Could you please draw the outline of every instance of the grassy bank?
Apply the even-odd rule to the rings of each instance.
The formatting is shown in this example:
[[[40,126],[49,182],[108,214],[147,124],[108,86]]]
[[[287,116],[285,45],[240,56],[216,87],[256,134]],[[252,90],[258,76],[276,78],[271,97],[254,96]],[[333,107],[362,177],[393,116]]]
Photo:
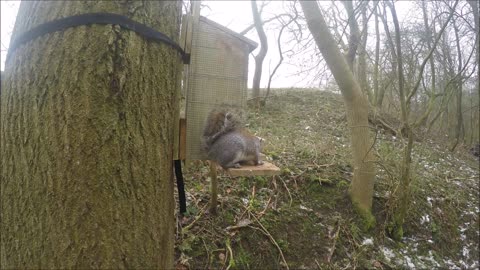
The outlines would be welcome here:
[[[221,173],[219,181],[219,205],[217,217],[208,213],[209,188],[208,167],[201,162],[190,162],[185,173],[188,202],[188,214],[180,222],[183,227],[177,236],[177,269],[284,269],[286,263],[290,269],[310,269],[375,268],[379,269],[418,268],[464,268],[479,267],[479,162],[463,148],[452,154],[436,139],[418,135],[413,152],[411,205],[405,228],[405,236],[401,242],[393,242],[386,233],[395,200],[400,167],[402,140],[380,129],[374,131],[377,175],[374,200],[374,214],[378,222],[374,231],[364,232],[348,198],[347,191],[352,176],[350,143],[343,100],[338,94],[309,90],[274,92],[263,109],[257,112],[250,110],[249,117],[250,129],[268,141],[263,151],[268,159],[282,169],[282,175],[275,177],[259,177],[231,178]]]

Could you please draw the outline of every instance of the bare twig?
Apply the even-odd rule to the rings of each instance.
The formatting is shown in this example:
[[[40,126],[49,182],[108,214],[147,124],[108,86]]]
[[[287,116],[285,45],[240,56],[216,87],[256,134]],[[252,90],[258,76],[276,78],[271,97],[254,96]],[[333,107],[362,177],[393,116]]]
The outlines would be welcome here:
[[[242,220],[236,225],[232,226],[228,226],[225,230],[229,231],[234,230],[240,229],[246,227],[248,227],[252,222],[249,220]],[[244,221],[246,222],[241,222]]]
[[[290,191],[287,186],[285,182],[284,182],[282,178],[280,178],[281,181],[287,191],[288,195],[289,195],[290,201],[289,206],[293,205],[292,204],[293,199],[292,198]]]
[[[291,23],[297,19],[298,15],[298,13],[296,13],[294,17],[290,16],[290,20],[286,24],[282,22],[282,27],[279,32],[277,43],[280,58],[277,64],[272,72],[269,77],[267,87],[267,91],[263,100],[264,103],[266,103],[266,99],[267,99],[270,93],[271,82],[273,78],[273,77],[282,63],[284,59],[281,46],[281,40],[282,34],[285,28]]]
[[[270,204],[272,196],[270,196],[268,200],[264,209],[265,210],[262,210],[259,214],[259,218],[264,215]]]
[[[270,240],[276,247],[277,248],[279,252],[283,262],[286,268],[289,269],[288,265],[286,261],[283,253],[281,249],[278,244],[272,236],[266,229],[262,224],[255,216],[256,215],[252,215],[258,224],[261,228],[260,230],[259,228],[252,226],[248,226],[254,229],[262,231]]]
[[[231,248],[230,241],[230,240],[228,237],[226,240],[226,245],[228,252],[229,255],[230,253],[229,262],[229,263],[226,269],[227,270],[231,269],[230,268],[230,267],[234,267],[235,266],[235,262],[233,256],[233,252]]]
[[[412,90],[407,97],[407,103],[410,103],[413,96],[414,96],[418,89],[422,78],[424,69],[429,59],[433,54],[435,50],[436,46],[440,39],[443,33],[454,14],[454,11],[459,1],[456,1],[451,11],[450,15],[445,22],[437,36],[432,45],[432,47],[428,54],[423,61],[420,67],[419,73],[419,77]]]
[[[203,238],[201,238],[202,241],[207,254],[207,263],[204,267],[204,269],[208,269],[210,268],[208,264],[210,261],[210,254],[208,250],[208,248]]]
[[[338,239],[340,229],[340,225],[337,221],[337,229],[334,236],[334,241],[329,253],[328,257],[327,258],[327,262],[330,263],[333,255],[335,251],[337,239]]]
[[[293,17],[289,14],[283,13],[285,14],[280,14],[268,19],[262,21],[262,25],[266,24],[270,22],[278,19],[284,16],[291,17]],[[242,36],[246,34],[250,31],[255,28],[255,24],[254,23],[252,24],[240,32],[238,33]]]
[[[198,214],[193,222],[183,228],[183,231],[185,231],[189,229],[202,217],[206,207],[209,204],[205,204],[205,205],[201,210],[199,214]]]

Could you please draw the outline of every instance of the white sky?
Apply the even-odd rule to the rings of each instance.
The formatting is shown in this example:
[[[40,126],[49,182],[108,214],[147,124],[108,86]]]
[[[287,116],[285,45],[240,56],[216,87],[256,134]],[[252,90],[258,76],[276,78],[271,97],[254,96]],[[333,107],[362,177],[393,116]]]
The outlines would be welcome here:
[[[202,9],[201,15],[219,23],[237,32],[241,31],[251,24],[253,21],[250,1],[202,1],[203,5],[209,6]],[[290,59],[286,57],[282,65],[277,72],[272,83],[272,87],[305,87],[318,85],[318,82],[314,82],[313,77],[306,80],[304,75],[292,75],[300,71],[296,65],[302,58]],[[0,1],[1,7],[1,70],[4,70],[4,63],[9,43],[20,1]],[[273,31],[267,26],[265,30],[268,36],[269,48],[268,54],[264,61],[261,87],[266,87],[270,71],[274,68],[277,63],[279,58],[276,37],[278,30]],[[274,13],[279,14],[284,12],[282,6],[286,4],[281,1],[271,1],[262,13],[262,19],[267,19],[273,17]],[[251,54],[249,61],[249,86],[251,86],[254,68],[254,60]],[[408,5],[407,1],[404,2],[400,1],[396,4],[400,18],[406,15],[402,6]],[[258,37],[254,29],[245,36],[259,43]],[[313,58],[307,55],[300,57]],[[285,32],[283,38],[288,38]],[[257,54],[258,49],[252,53]]]
[[[1,70],[4,70],[5,59],[9,44],[17,13],[20,1],[0,1],[1,19],[1,40],[0,38],[1,44],[0,43],[1,52]]]

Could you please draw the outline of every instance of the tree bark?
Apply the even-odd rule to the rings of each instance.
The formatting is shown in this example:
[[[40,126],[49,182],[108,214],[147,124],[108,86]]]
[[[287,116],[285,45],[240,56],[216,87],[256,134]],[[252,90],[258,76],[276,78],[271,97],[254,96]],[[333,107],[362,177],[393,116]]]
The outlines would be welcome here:
[[[169,46],[147,40],[134,32],[110,25],[91,25],[71,28],[39,37],[21,46],[10,55],[2,81],[0,130],[1,162],[0,226],[1,236],[0,269],[40,269],[93,268],[110,269],[173,268],[174,227],[172,165],[174,113],[177,103],[175,85],[180,55]],[[108,12],[124,15],[153,28],[176,40],[179,30],[181,2],[159,1],[130,2],[110,1],[21,1],[12,39],[42,23],[63,17],[92,12]]]
[[[255,57],[255,68],[252,87],[252,94],[254,99],[257,106],[260,104],[260,85],[262,73],[263,62],[268,50],[268,44],[266,35],[264,31],[260,13],[259,12],[256,4],[256,0],[251,0],[251,4],[253,17],[256,30],[258,34],[260,41],[260,49],[259,53]]]
[[[340,89],[346,105],[348,122],[350,127],[353,156],[354,173],[352,183],[350,189],[350,194],[352,201],[357,207],[360,213],[369,215],[370,221],[374,221],[371,212],[372,200],[375,175],[374,165],[372,161],[372,140],[369,133],[368,114],[368,102],[363,94],[348,65],[346,60],[341,53],[326,24],[320,9],[315,1],[300,1],[309,28],[315,41],[334,77]]]

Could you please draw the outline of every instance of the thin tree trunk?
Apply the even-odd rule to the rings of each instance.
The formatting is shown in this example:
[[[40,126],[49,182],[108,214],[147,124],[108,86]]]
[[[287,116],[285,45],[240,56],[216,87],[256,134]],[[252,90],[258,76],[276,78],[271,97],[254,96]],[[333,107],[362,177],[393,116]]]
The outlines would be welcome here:
[[[374,74],[373,80],[374,88],[374,100],[373,104],[376,111],[380,111],[383,100],[380,99],[381,95],[383,97],[379,92],[380,91],[379,86],[379,67],[380,63],[379,62],[380,56],[379,52],[380,48],[380,42],[379,23],[378,19],[377,4],[374,9],[375,21],[375,33],[376,37],[375,50]],[[384,87],[381,91],[385,91]]]
[[[371,215],[371,211],[375,173],[374,165],[372,161],[372,140],[369,132],[368,115],[368,102],[363,94],[348,65],[346,60],[341,53],[326,24],[320,9],[315,1],[300,1],[309,28],[315,40],[317,45],[333,75],[342,93],[346,105],[348,122],[350,127],[353,156],[354,173],[350,191],[352,201],[357,208],[367,219],[366,227],[371,227],[375,218]]]
[[[474,119],[475,121],[475,117],[476,113],[478,116],[478,108],[477,106],[477,110],[470,109],[470,115],[469,140],[468,144],[471,145],[474,143],[473,137],[474,137],[475,130],[479,130],[475,128]],[[473,99],[474,93],[470,92],[470,96],[469,100],[470,104],[470,108],[473,108]]]
[[[368,19],[366,15],[366,9],[368,5],[364,4],[361,11],[363,23],[363,27],[362,32],[360,45],[358,51],[358,77],[359,83],[363,92],[363,93],[367,95],[368,99],[372,104],[373,101],[373,96],[371,92],[371,89],[368,83],[367,74],[367,65],[366,58],[367,56],[366,47],[368,36]]]
[[[266,35],[264,31],[260,13],[259,12],[256,4],[256,0],[251,0],[252,11],[255,27],[257,31],[260,41],[260,49],[259,53],[255,57],[255,68],[253,80],[252,91],[253,98],[257,107],[260,103],[260,85],[262,73],[263,62],[268,50],[268,44]]]
[[[410,105],[413,97],[417,91],[422,77],[424,68],[428,60],[432,56],[433,51],[448,23],[453,16],[455,8],[458,3],[457,0],[448,18],[438,35],[427,56],[423,61],[419,69],[419,76],[412,90],[407,94],[405,87],[405,80],[403,68],[403,59],[401,47],[400,30],[394,2],[385,2],[389,5],[391,12],[395,29],[395,39],[398,79],[398,86],[401,106],[402,134],[407,138],[407,144],[404,148],[404,154],[401,167],[400,186],[398,190],[398,196],[399,198],[396,210],[393,215],[393,223],[390,232],[395,239],[399,240],[403,235],[403,226],[410,200],[410,190],[409,186],[411,181],[410,174],[411,155],[413,146],[413,132],[412,127],[409,122]]]
[[[447,42],[446,35],[442,35],[442,41],[441,45],[442,53],[444,56],[444,60],[442,64],[443,74],[439,77],[447,78],[451,78],[449,82],[447,83],[445,78],[440,82],[442,86],[443,90],[443,94],[442,99],[440,103],[438,111],[429,123],[428,126],[427,133],[430,133],[435,123],[441,118],[445,118],[445,121],[441,121],[439,130],[442,130],[441,127],[443,125],[448,121],[448,109],[449,103],[454,91],[450,90],[451,86],[450,85],[454,77],[453,71],[450,71],[448,67],[452,65],[450,53]]]
[[[478,1],[474,0],[475,1],[467,1],[472,8],[474,18],[474,22],[475,32],[477,36],[476,43],[476,52],[477,72],[477,92],[480,97],[480,37],[479,39],[480,33],[479,34],[480,30],[479,6]]]
[[[403,226],[409,204],[410,176],[411,153],[413,146],[412,130],[408,121],[408,107],[406,94],[404,86],[403,60],[401,47],[400,34],[400,29],[397,17],[394,3],[386,2],[390,7],[395,29],[395,37],[397,61],[398,85],[400,95],[401,109],[402,130],[401,134],[407,138],[407,144],[403,150],[403,158],[401,168],[400,185],[398,191],[398,201],[397,208],[393,214],[393,221],[392,228],[390,228],[390,232],[396,241],[403,237]]]
[[[391,59],[392,62],[395,63],[397,62],[397,57],[394,42],[390,32],[387,20],[386,2],[382,1],[383,13],[379,15],[382,22],[388,43],[388,45],[392,54]],[[377,103],[380,107],[382,102],[383,104],[383,99],[385,95],[387,87],[382,87],[379,92],[379,97]],[[395,77],[391,74],[397,74],[397,65],[393,64],[391,73],[387,74],[391,77],[391,81],[393,82]],[[392,87],[391,95],[393,98],[394,92],[394,87]],[[387,111],[390,111],[391,103],[390,104],[389,102]]]
[[[279,52],[279,56],[280,58],[277,64],[269,76],[266,93],[264,98],[263,100],[263,104],[266,104],[266,101],[268,97],[269,97],[271,84],[273,77],[276,73],[278,69],[281,65],[282,64],[284,59],[281,44],[281,40],[282,34],[285,28],[291,23],[297,19],[298,15],[297,13],[294,17],[290,17],[290,19],[287,23],[283,24],[279,32],[279,34],[277,40],[277,44]]]
[[[418,126],[423,126],[427,123],[428,117],[432,110],[435,103],[436,97],[436,75],[434,61],[434,57],[430,57],[429,62],[430,66],[431,78],[431,85],[430,90],[428,94],[429,99],[426,111],[420,118],[417,122],[418,122]],[[421,3],[425,29],[427,45],[428,50],[430,51],[432,47],[432,33],[430,29],[430,26],[428,22],[428,15],[426,6],[428,2],[422,1]],[[435,23],[431,27],[435,28]]]
[[[172,168],[174,112],[177,105],[175,86],[179,60],[178,53],[168,46],[150,41],[131,31],[110,25],[92,25],[75,27],[41,36],[21,46],[9,56],[2,82],[0,135],[1,157],[0,232],[0,269],[47,269],[88,268],[111,269],[165,269],[173,267],[174,215]],[[127,16],[160,31],[175,40],[178,34],[181,2],[160,1],[130,2],[96,1],[22,1],[18,14],[12,38],[44,22],[73,15],[94,12],[110,12]]]
[[[456,107],[456,117],[457,125],[455,131],[455,143],[451,146],[450,151],[454,151],[458,145],[464,138],[464,127],[463,123],[462,102],[462,84],[463,84],[461,75],[462,71],[462,57],[458,32],[459,30],[456,25],[455,20],[453,23],[456,41],[457,54],[458,60],[458,75],[459,75],[456,81],[455,86],[457,94],[456,97],[457,102]]]
[[[353,6],[353,1],[342,1],[341,3],[344,5],[348,15],[348,24],[350,29],[349,44],[348,43],[349,49],[346,58],[351,71],[354,72],[354,65],[356,53],[359,46],[360,40],[360,33]]]

